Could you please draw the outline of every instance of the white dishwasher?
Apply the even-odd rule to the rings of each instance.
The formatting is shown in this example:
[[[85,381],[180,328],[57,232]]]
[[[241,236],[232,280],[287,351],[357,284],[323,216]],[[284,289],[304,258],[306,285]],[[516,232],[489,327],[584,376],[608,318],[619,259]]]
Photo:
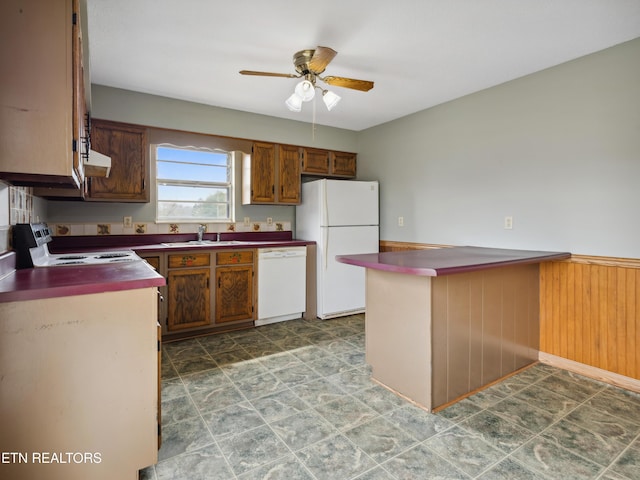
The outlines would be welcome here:
[[[278,247],[258,249],[258,318],[254,323],[258,326],[301,317],[306,308],[306,246],[298,247]]]

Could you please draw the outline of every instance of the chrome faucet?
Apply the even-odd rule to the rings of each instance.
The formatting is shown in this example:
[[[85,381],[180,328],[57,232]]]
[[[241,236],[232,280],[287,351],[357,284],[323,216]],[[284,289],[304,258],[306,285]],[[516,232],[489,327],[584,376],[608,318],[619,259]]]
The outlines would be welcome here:
[[[220,232],[217,232],[216,235],[216,241],[219,242],[221,241],[221,236]]]
[[[197,239],[200,243],[203,239],[203,236],[206,230],[206,226],[201,224],[201,225],[198,226]]]

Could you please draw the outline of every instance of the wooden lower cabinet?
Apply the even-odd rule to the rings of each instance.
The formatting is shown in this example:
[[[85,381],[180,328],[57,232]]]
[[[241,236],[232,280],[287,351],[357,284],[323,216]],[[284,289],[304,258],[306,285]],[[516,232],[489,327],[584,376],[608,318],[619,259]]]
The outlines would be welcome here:
[[[211,300],[210,282],[211,270],[211,254],[207,252],[198,252],[186,251],[173,254],[168,254],[167,259],[168,268],[166,276],[167,282],[167,331],[172,332],[192,328],[208,326],[212,323],[210,310]]]
[[[230,328],[247,322],[250,326],[255,317],[256,290],[255,283],[254,250],[194,250],[166,254],[166,268],[162,257],[159,262],[161,272],[167,280],[165,306],[159,305],[166,313],[161,313],[160,323],[165,325],[165,339],[180,338],[220,330],[219,327]]]
[[[193,269],[170,270],[167,277],[168,289],[168,317],[167,326],[169,331],[210,325],[211,321],[210,314],[210,268],[195,268]]]
[[[216,323],[223,323],[241,320],[254,320],[253,295],[253,266],[249,265],[240,266],[220,267],[216,269],[216,282],[217,286],[216,299]]]
[[[237,250],[226,252],[217,252],[216,257],[216,295],[215,320],[217,324],[244,320],[255,320],[254,305],[255,301],[254,294],[254,252],[249,250],[244,251]]]

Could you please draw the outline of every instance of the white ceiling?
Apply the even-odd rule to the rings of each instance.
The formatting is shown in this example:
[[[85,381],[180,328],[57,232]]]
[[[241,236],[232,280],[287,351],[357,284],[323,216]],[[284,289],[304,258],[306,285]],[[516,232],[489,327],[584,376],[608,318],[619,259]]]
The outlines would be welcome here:
[[[295,0],[88,0],[90,68],[93,83],[255,113],[308,122],[319,124],[359,131],[498,84],[640,37],[640,0],[325,0],[319,1]],[[321,101],[304,104],[302,113],[289,112],[284,103],[299,79],[246,76],[237,73],[243,69],[295,74],[291,58],[296,51],[325,45],[339,52],[323,74],[375,81],[375,87],[368,93],[330,86],[343,100],[329,113]]]

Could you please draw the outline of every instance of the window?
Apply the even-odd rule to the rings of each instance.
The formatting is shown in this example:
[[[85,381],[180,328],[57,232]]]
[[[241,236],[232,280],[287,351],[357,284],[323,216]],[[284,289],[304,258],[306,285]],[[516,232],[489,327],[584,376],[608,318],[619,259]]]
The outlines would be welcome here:
[[[156,146],[157,211],[157,221],[222,222],[233,221],[233,163],[231,153],[207,148],[184,148],[166,144]]]

